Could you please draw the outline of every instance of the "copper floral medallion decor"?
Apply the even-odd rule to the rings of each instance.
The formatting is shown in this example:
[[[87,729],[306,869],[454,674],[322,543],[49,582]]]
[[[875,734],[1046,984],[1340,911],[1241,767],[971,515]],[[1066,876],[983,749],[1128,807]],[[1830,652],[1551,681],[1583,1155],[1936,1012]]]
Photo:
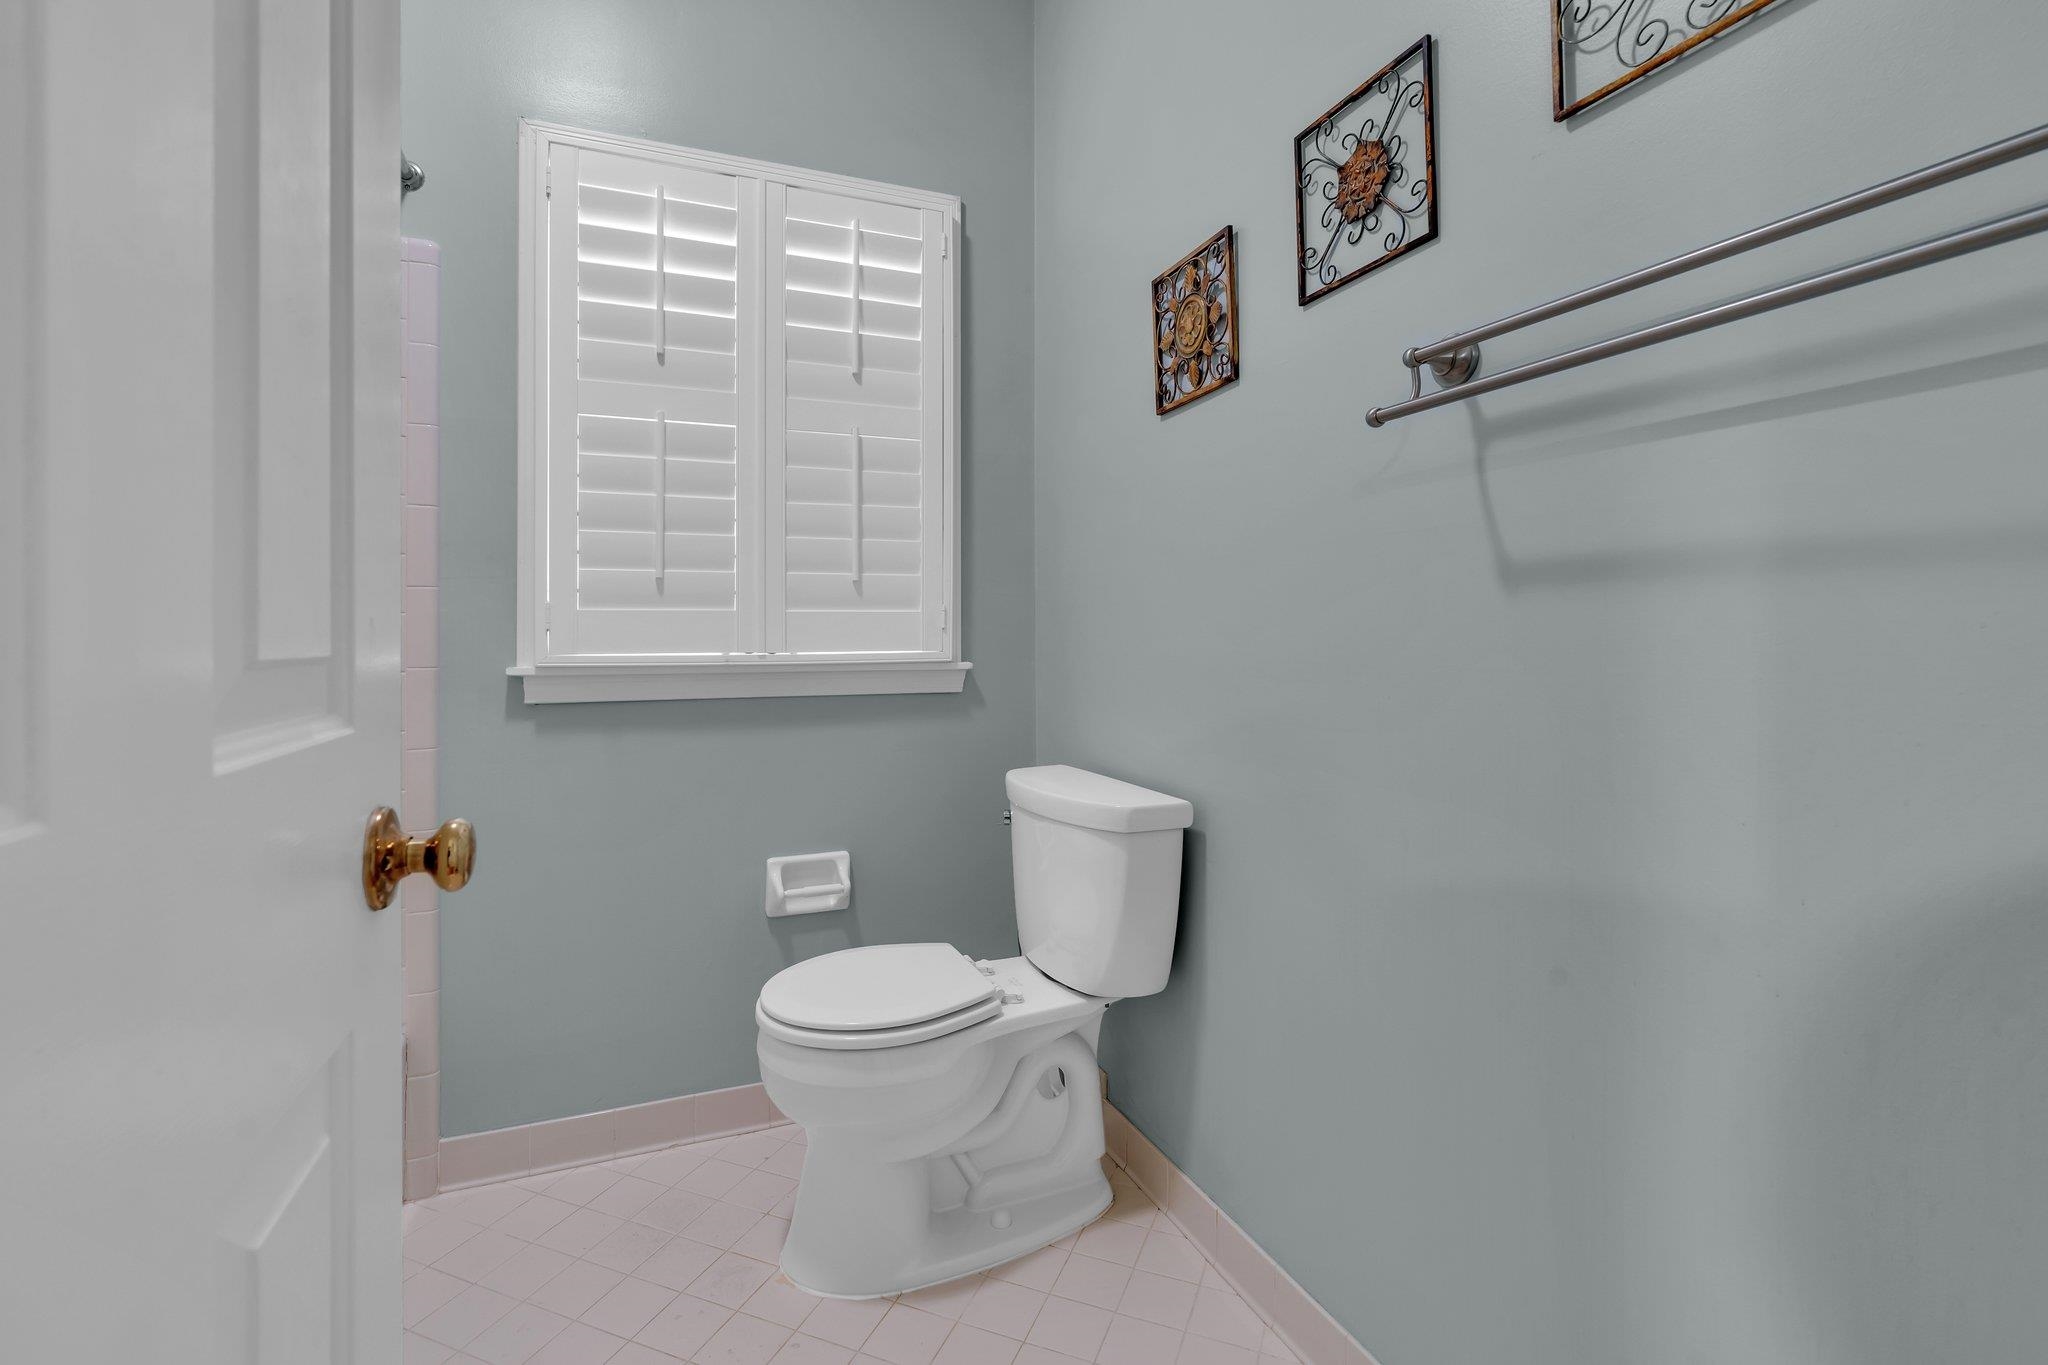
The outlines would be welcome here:
[[[1779,0],[1551,0],[1554,120],[1563,121],[1724,34]]]
[[[1298,301],[1304,305],[1360,277],[1434,238],[1437,230],[1433,126],[1433,39],[1426,35],[1308,127],[1295,139]]]
[[[1153,281],[1155,368],[1155,411],[1161,415],[1237,380],[1239,373],[1234,227],[1227,226]]]

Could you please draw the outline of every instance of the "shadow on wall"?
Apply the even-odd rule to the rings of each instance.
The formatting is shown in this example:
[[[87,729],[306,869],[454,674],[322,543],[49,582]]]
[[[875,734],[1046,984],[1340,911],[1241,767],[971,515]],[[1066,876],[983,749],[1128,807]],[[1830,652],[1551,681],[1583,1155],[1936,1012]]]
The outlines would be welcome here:
[[[1987,1365],[2040,1361],[2048,1339],[2048,1294],[2037,1276],[2048,1255],[2048,1000],[2048,864],[2017,869],[1906,909],[1928,928],[1912,936],[1845,946],[1832,978],[1814,983],[1810,1033],[1786,1041],[1775,1148],[1784,1160],[1777,1179],[1776,1278],[1789,1289],[1789,1309],[1806,1319],[1815,1365],[1905,1365],[1938,1360]],[[1890,907],[1872,921],[1895,921]]]
[[[1463,415],[1482,476],[1488,471],[1612,451],[1645,449],[1660,442],[1723,431],[1770,427],[1775,422],[2048,370],[2048,342],[1998,347],[1937,363],[1840,382],[1826,381],[1890,362],[1932,336],[2036,335],[2048,301],[2048,289],[2028,288],[2008,292],[1989,307],[1958,308],[1917,321],[1867,326],[1821,350],[1785,356],[1764,353],[1695,370],[1647,369],[1636,383],[1618,380],[1542,399],[1544,380],[1506,397],[1483,396],[1453,407]],[[1361,479],[1357,491],[1390,490],[1463,477],[1462,465],[1425,465],[1400,469],[1397,455]],[[1487,370],[1497,370],[1567,348],[1584,337],[1557,343],[1538,329],[1527,341],[1527,353],[1487,360]],[[1727,399],[1681,415],[1668,415],[1677,381],[1701,400]],[[1493,417],[1488,407],[1499,406],[1508,415]],[[1759,390],[1775,395],[1757,401]]]
[[[1209,972],[1193,965],[1207,957],[1206,916],[1199,908],[1208,904],[1210,836],[1200,825],[1202,806],[1196,805],[1196,823],[1184,830],[1182,877],[1174,953],[1165,994],[1154,998],[1170,1011],[1172,1029],[1191,1055],[1199,1055],[1212,1012],[1207,1008]],[[1147,1088],[1148,1114],[1157,1132],[1189,1132],[1193,1115],[1201,1111],[1201,1072],[1191,1067],[1176,1085]],[[1128,1004],[1119,1012],[1114,1006],[1104,1029],[1130,1028],[1150,1020],[1152,1013],[1148,1008],[1141,1019],[1131,1019],[1134,1010]],[[1112,1046],[1122,1040],[1113,1032],[1109,1040]],[[1111,1082],[1113,1103],[1116,1078],[1112,1069]]]
[[[831,952],[864,945],[868,940],[861,925],[857,892],[846,910],[826,913],[782,917],[767,921],[769,931],[786,965]]]
[[[1565,420],[1576,426],[1586,418],[1583,403],[1553,406],[1496,424],[1475,403],[1467,407],[1482,518],[1499,582],[1505,590],[1569,587],[1616,581],[1637,584],[1696,575],[1890,570],[1961,563],[2024,563],[2048,557],[2035,517],[2025,516],[2002,528],[1973,526],[1942,534],[1841,535],[1784,546],[1768,538],[1661,547],[1652,552],[1578,554],[1530,559],[1513,551],[1495,505],[1492,475],[1500,468],[1609,450],[1654,448],[1658,443],[1714,431],[1759,427],[1806,415],[2048,370],[2048,343],[1995,351],[1966,359],[1678,417],[1618,427],[1588,439],[1563,441],[1502,456],[1492,453],[1497,439]],[[1605,399],[1616,417],[1661,391],[1654,385],[1645,390],[1617,389]],[[1722,377],[1736,388],[1749,381],[1732,372]]]

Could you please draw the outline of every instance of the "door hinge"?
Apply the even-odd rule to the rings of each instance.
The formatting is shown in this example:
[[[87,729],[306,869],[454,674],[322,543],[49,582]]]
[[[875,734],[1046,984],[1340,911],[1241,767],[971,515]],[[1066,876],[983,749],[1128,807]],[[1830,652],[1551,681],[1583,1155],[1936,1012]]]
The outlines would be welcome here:
[[[942,232],[942,259],[948,259],[950,256],[950,231]]]
[[[949,605],[942,605],[940,611],[940,626],[942,631],[949,629],[950,609]]]

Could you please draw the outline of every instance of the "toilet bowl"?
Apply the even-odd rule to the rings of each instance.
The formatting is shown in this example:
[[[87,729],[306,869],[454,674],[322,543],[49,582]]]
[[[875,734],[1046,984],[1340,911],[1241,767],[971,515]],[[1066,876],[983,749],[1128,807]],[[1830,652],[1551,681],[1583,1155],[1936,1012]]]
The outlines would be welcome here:
[[[1176,929],[1182,830],[1193,818],[1189,803],[1070,767],[1017,770],[1008,775],[1021,957],[977,962],[946,943],[879,945],[842,950],[787,967],[764,986],[757,1001],[758,1056],[766,1092],[785,1115],[805,1128],[809,1145],[781,1265],[796,1285],[826,1297],[872,1297],[903,1292],[992,1267],[1052,1242],[1096,1219],[1111,1201],[1103,1169],[1102,1103],[1096,1049],[1105,1011],[1116,999],[1163,989]]]
[[[816,1294],[861,1297],[889,1294],[957,1277],[1022,1255],[1092,1221],[1110,1202],[1102,1168],[1102,1116],[1093,1043],[1108,1001],[1074,993],[1017,958],[989,964],[1003,992],[992,1015],[922,1040],[859,1048],[844,1047],[844,1034],[815,1039],[758,1008],[760,1065],[767,1092],[784,1114],[807,1130],[809,1146],[782,1268],[791,1281]]]

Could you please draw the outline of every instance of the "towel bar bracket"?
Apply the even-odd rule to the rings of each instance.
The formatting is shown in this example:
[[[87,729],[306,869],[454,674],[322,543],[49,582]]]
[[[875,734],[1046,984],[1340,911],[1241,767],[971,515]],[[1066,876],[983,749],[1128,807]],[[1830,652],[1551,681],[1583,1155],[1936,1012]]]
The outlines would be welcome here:
[[[1413,347],[1403,354],[1403,362],[1415,372],[1419,392],[1420,365],[1426,364],[1440,386],[1455,387],[1464,383],[1477,373],[1482,358],[1478,343],[1465,343],[1446,353],[1431,355],[1425,361]]]

